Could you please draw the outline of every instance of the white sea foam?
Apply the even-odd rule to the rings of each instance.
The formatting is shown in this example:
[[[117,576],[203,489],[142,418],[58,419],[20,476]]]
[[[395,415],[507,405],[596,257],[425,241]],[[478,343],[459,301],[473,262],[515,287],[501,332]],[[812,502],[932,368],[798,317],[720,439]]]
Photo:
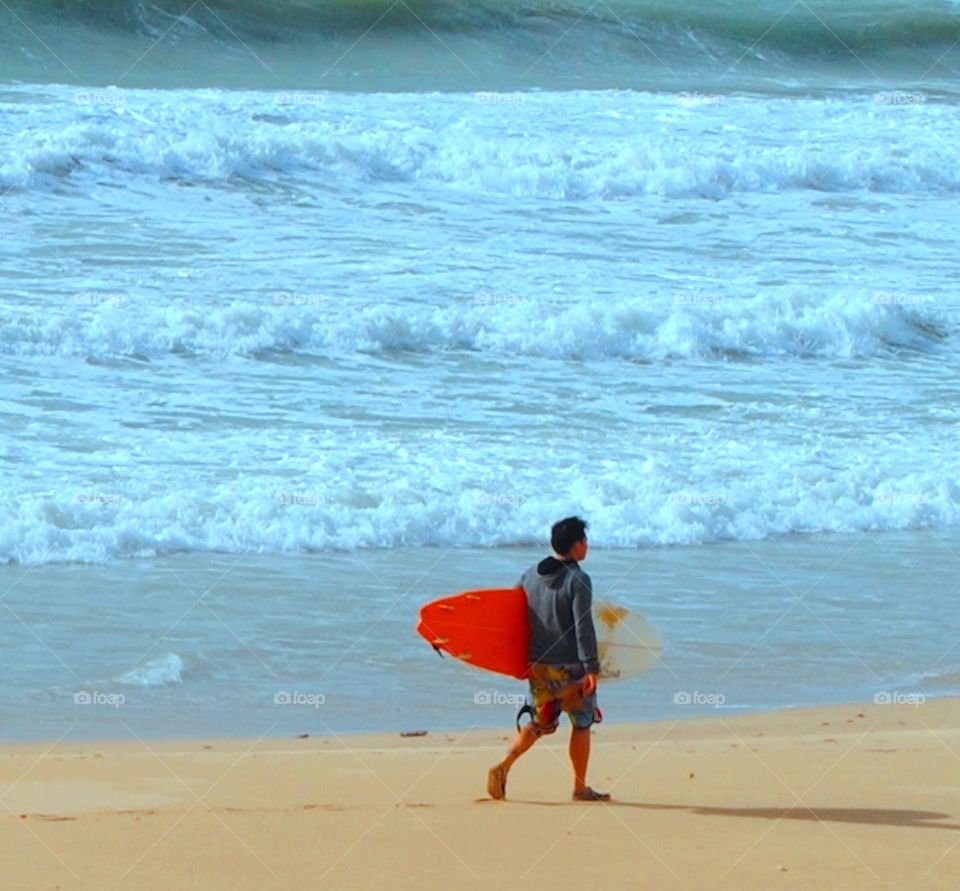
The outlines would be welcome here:
[[[443,306],[415,305],[405,308],[348,299],[319,302],[280,300],[269,294],[257,300],[234,299],[218,306],[183,305],[183,301],[165,306],[143,300],[114,299],[80,305],[66,294],[61,301],[49,299],[43,313],[0,308],[0,354],[95,359],[131,357],[150,360],[169,355],[227,357],[302,351],[327,355],[402,351],[423,352],[465,350],[503,355],[523,355],[561,359],[659,361],[680,358],[776,357],[780,356],[850,358],[894,355],[901,351],[934,351],[955,333],[951,318],[930,295],[897,295],[859,290],[824,298],[816,294],[760,294],[743,300],[688,291],[614,300],[598,306],[591,301],[554,303],[549,296],[491,304],[468,294]]]
[[[264,94],[132,92],[106,103],[78,105],[63,88],[37,88],[10,111],[3,175],[36,193],[4,198],[22,217],[8,249],[18,256],[0,312],[0,348],[12,394],[0,456],[0,561],[100,561],[173,552],[280,553],[332,548],[532,544],[565,511],[588,514],[596,544],[635,546],[757,539],[789,533],[946,527],[959,521],[952,390],[957,302],[942,283],[952,260],[949,201],[932,200],[928,188],[959,174],[940,157],[958,136],[950,108],[881,107],[867,99],[680,103],[673,97],[633,94],[532,95],[519,105],[478,103],[468,96],[327,96],[323,104],[279,104]],[[658,157],[671,172],[649,188],[691,196],[675,200],[632,200]],[[879,190],[911,187],[906,197],[823,195],[854,186]],[[552,196],[616,196],[629,201],[555,204]],[[729,201],[702,200],[745,188],[774,193]],[[817,196],[778,191],[809,177]]]
[[[123,674],[118,680],[119,683],[133,686],[152,687],[182,683],[183,660],[177,653],[169,653],[164,656],[152,659],[142,663]]]
[[[952,109],[925,102],[893,107],[867,99],[841,106],[827,102],[734,99],[711,105],[693,105],[674,95],[654,96],[634,93],[539,95],[513,103],[478,103],[462,95],[427,101],[407,96],[402,120],[392,99],[373,96],[358,100],[318,93],[324,102],[291,104],[267,95],[241,104],[230,94],[152,94],[133,91],[67,92],[27,126],[1,137],[0,187],[7,189],[89,188],[94,181],[135,178],[188,185],[292,177],[303,183],[358,182],[424,183],[505,196],[571,200],[620,199],[648,195],[722,197],[735,193],[792,190],[902,192],[952,192],[960,189],[960,173],[952,159],[958,124]],[[789,143],[764,136],[771,116],[777,116],[779,135],[794,133]],[[532,131],[527,125],[534,105],[539,119],[558,119],[556,125]],[[818,139],[808,139],[811,117],[817,120]],[[854,130],[861,136],[856,142],[838,138]]]
[[[549,481],[556,476],[548,465],[511,479],[491,475],[483,460],[443,465],[446,448],[439,445],[405,461],[405,477],[399,480],[391,466],[377,473],[361,464],[353,474],[316,483],[309,497],[277,499],[278,482],[244,481],[232,486],[192,486],[189,491],[149,497],[132,489],[118,504],[84,512],[70,496],[3,497],[0,524],[0,559],[31,564],[61,561],[97,562],[175,552],[286,553],[370,547],[444,546],[456,547],[522,545],[538,543],[553,516],[563,510],[584,512],[590,516],[592,541],[599,546],[687,545],[726,540],[752,541],[790,533],[879,531],[948,526],[960,523],[960,487],[932,466],[923,471],[902,470],[895,453],[880,467],[805,468],[801,479],[785,473],[796,456],[768,449],[740,466],[740,473],[725,478],[717,466],[704,467],[702,477],[683,482],[644,463],[612,462],[610,471],[568,481],[561,504]],[[145,668],[146,676],[179,679],[180,661],[170,656],[158,667]]]

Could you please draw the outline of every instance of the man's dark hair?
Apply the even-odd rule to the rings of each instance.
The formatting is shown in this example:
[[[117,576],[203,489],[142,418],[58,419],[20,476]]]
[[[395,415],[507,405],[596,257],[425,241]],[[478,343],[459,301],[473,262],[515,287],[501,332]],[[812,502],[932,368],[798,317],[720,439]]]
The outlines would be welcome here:
[[[556,553],[562,556],[568,554],[576,543],[586,538],[587,522],[575,515],[561,520],[552,526],[551,535],[551,546]]]

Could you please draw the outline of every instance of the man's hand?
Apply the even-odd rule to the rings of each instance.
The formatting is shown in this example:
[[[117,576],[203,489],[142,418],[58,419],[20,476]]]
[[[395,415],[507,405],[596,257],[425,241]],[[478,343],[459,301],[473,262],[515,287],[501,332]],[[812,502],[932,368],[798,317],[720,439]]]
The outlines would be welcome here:
[[[582,681],[582,689],[583,695],[588,696],[592,695],[596,692],[599,678],[599,674],[586,674]]]

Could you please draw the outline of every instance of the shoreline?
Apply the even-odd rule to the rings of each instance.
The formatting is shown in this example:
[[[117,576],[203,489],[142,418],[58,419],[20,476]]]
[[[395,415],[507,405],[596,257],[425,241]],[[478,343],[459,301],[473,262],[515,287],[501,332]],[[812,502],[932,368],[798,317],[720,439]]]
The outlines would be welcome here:
[[[511,728],[524,683],[438,657],[414,631],[420,606],[432,599],[468,588],[512,584],[522,568],[543,557],[543,547],[485,550],[418,549],[304,557],[192,555],[113,566],[50,567],[26,573],[0,568],[0,587],[10,587],[4,601],[23,622],[10,621],[3,636],[10,663],[0,704],[0,723],[9,742],[56,740],[67,728],[74,739],[245,737],[367,732],[474,727]],[[828,536],[711,546],[708,560],[699,548],[654,550],[604,549],[588,561],[597,600],[610,600],[646,616],[665,641],[664,658],[640,679],[604,684],[600,702],[608,721],[670,719],[712,715],[716,700],[727,714],[872,701],[877,694],[960,695],[960,665],[954,644],[960,633],[952,608],[955,585],[954,556],[941,534],[923,533]]]
[[[339,732],[329,728],[325,731],[297,734],[265,732],[261,735],[244,734],[202,733],[141,736],[133,732],[124,735],[50,738],[0,739],[0,758],[12,753],[48,751],[53,747],[67,757],[74,748],[141,749],[146,742],[153,748],[180,746],[190,752],[197,743],[216,743],[221,751],[235,746],[240,749],[266,742],[298,744],[309,741],[350,740],[353,746],[367,747],[365,741],[376,741],[378,750],[394,748],[387,743],[395,740],[397,745],[443,737],[481,738],[513,732],[513,718],[509,716],[502,726],[436,727],[413,726],[391,730],[350,730]],[[960,709],[960,696],[952,693],[938,694],[899,694],[919,698],[917,703],[900,700],[894,703],[830,702],[776,706],[737,706],[698,710],[692,709],[687,715],[660,716],[637,720],[619,720],[606,717],[593,728],[598,733],[628,731],[672,725],[691,727],[744,720],[759,720],[768,717],[811,715],[848,709],[916,708],[931,704],[957,701]],[[566,725],[561,721],[561,735]],[[279,748],[272,751],[282,752],[288,750]]]
[[[355,888],[509,887],[533,878],[561,889],[575,889],[592,876],[620,887],[644,874],[646,887],[739,889],[753,887],[874,889],[878,887],[951,888],[960,862],[960,784],[952,780],[960,754],[960,697],[909,705],[850,705],[713,718],[610,725],[595,733],[589,781],[615,795],[609,806],[570,803],[565,730],[542,742],[518,762],[509,778],[507,802],[486,799],[485,772],[505,748],[505,734],[487,730],[409,738],[377,733],[349,737],[278,740],[180,740],[0,746],[0,782],[4,787],[0,852],[12,866],[8,882],[15,887],[182,889],[292,887],[295,882]]]
[[[230,735],[208,734],[140,737],[133,734],[125,738],[107,737],[13,740],[0,740],[0,758],[14,754],[55,750],[60,754],[68,755],[76,748],[104,748],[119,752],[126,748],[141,749],[146,742],[153,748],[168,750],[178,745],[191,752],[198,743],[219,745],[221,750],[243,750],[269,742],[293,744],[289,751],[301,750],[300,744],[319,741],[350,740],[351,747],[374,748],[381,750],[406,747],[413,743],[432,743],[440,737],[464,739],[471,748],[477,748],[476,740],[499,737],[514,727],[510,725],[505,727],[431,728],[407,728],[391,730],[315,733],[304,735]],[[960,695],[921,695],[918,702],[875,703],[851,702],[785,706],[766,709],[719,709],[709,712],[692,712],[686,717],[659,717],[638,721],[620,721],[605,719],[593,727],[595,736],[614,735],[617,739],[624,734],[656,735],[656,729],[665,726],[680,726],[699,732],[732,722],[756,723],[772,718],[780,725],[792,725],[820,715],[868,709],[880,716],[901,710],[914,710],[936,705],[956,707],[960,715]],[[557,735],[562,737],[566,725],[563,718]],[[289,750],[281,747],[272,751],[284,752]]]

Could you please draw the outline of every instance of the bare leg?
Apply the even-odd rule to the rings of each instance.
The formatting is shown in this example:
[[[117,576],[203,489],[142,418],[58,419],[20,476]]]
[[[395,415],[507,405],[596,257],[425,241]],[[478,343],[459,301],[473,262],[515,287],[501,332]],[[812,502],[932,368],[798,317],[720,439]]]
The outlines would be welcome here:
[[[569,754],[574,774],[574,792],[582,792],[587,788],[586,777],[590,753],[591,733],[590,728],[580,729],[572,728],[569,747]]]
[[[532,726],[529,722],[521,728],[516,735],[509,749],[507,754],[500,765],[507,772],[515,761],[523,754],[531,748],[538,738],[532,730]]]
[[[504,759],[488,771],[487,788],[488,794],[495,800],[503,799],[506,795],[506,783],[508,771],[516,760],[536,742],[537,737],[532,728],[532,724],[526,724],[516,735]]]

